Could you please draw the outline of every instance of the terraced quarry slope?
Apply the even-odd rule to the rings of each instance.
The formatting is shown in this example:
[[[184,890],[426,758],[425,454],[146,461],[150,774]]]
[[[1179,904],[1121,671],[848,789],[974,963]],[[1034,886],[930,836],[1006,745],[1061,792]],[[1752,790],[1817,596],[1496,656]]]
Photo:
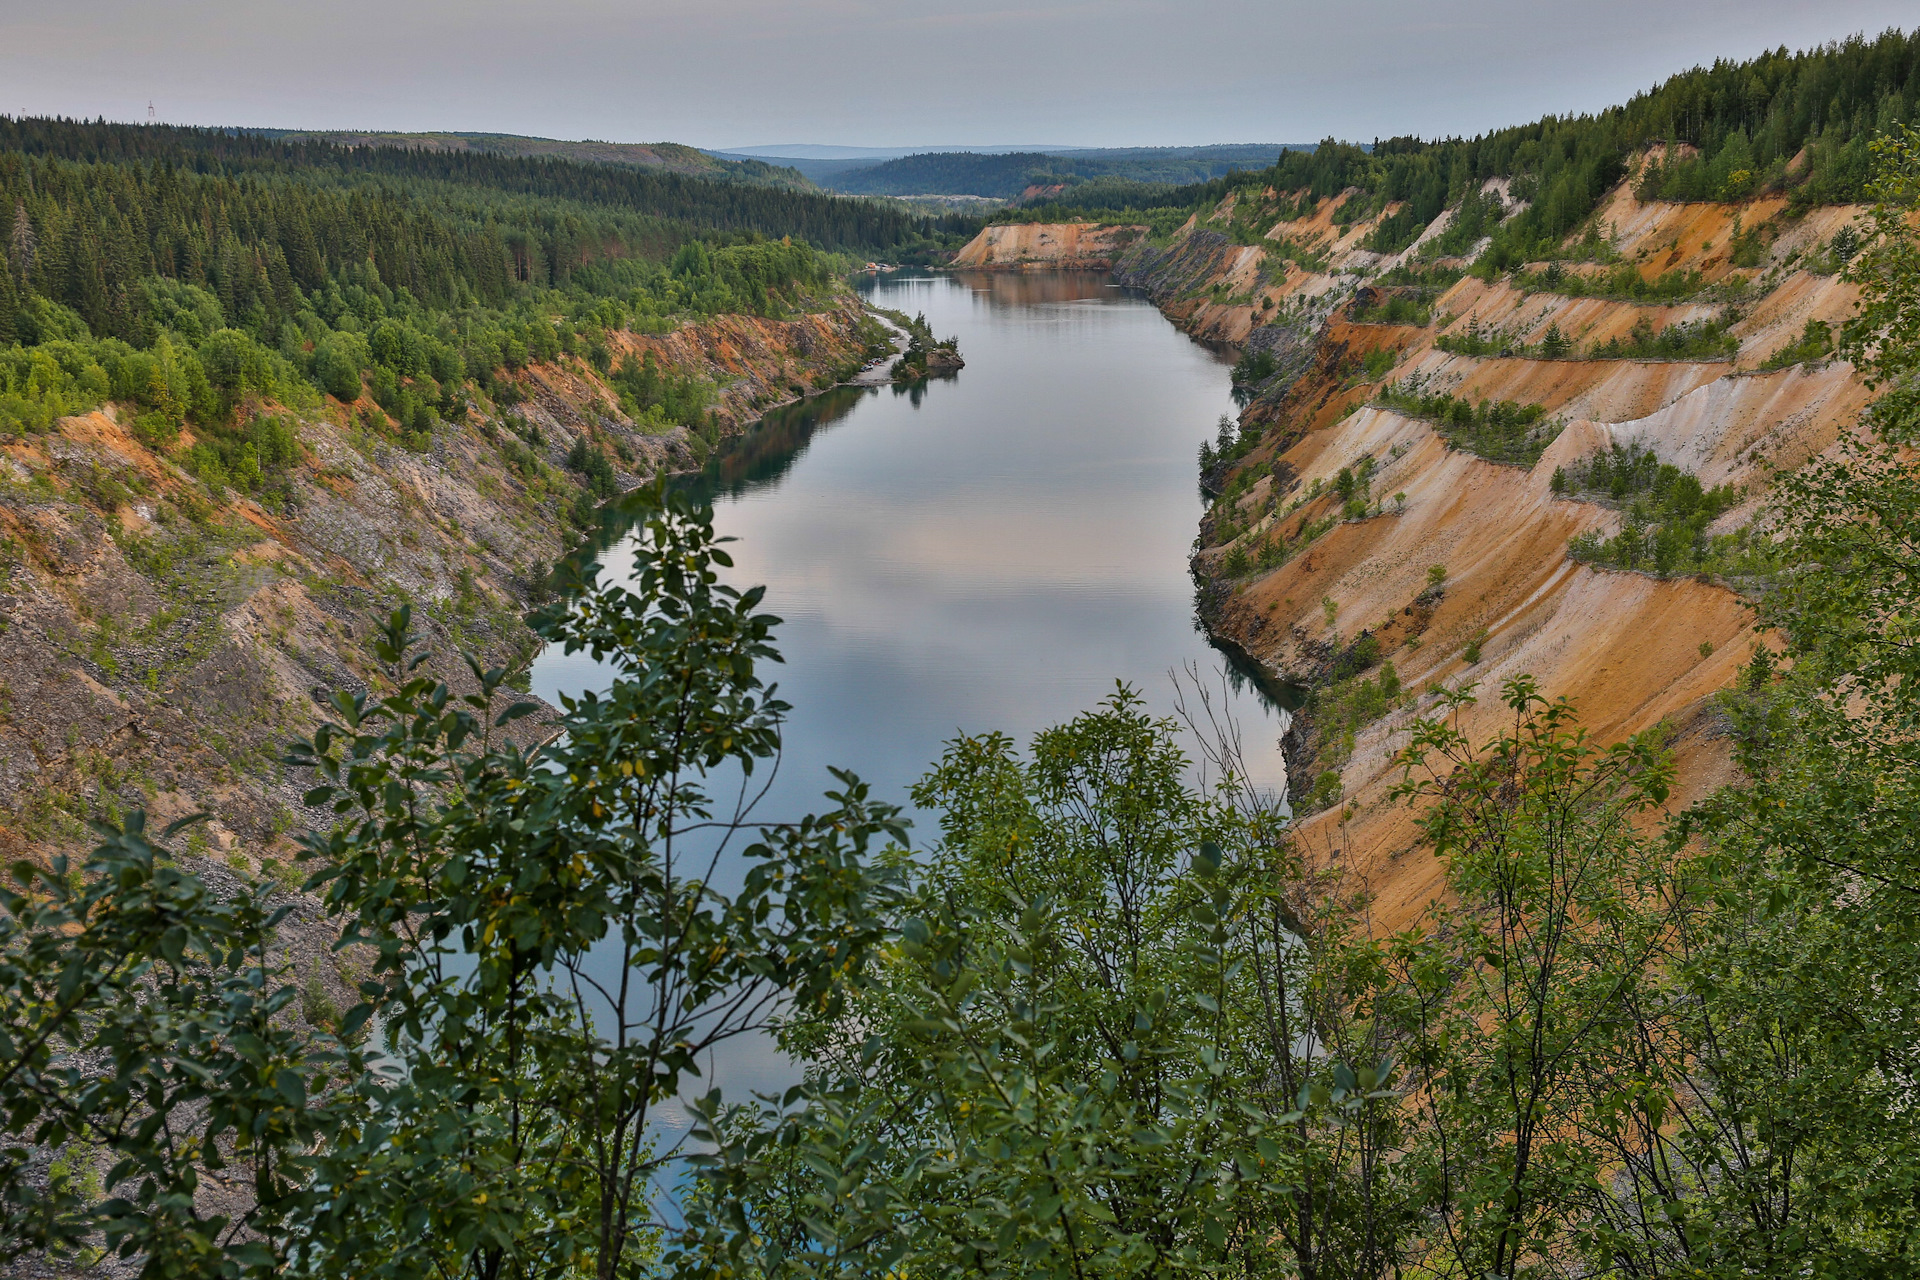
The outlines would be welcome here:
[[[1574,698],[1588,727],[1605,741],[1664,724],[1677,757],[1682,805],[1728,778],[1729,752],[1711,699],[1752,652],[1751,612],[1736,583],[1719,574],[1599,568],[1570,558],[1570,538],[1618,533],[1625,505],[1588,491],[1555,493],[1554,475],[1607,448],[1633,446],[1740,496],[1706,531],[1724,535],[1751,522],[1774,474],[1828,450],[1870,398],[1848,364],[1823,358],[1762,370],[1814,320],[1838,326],[1855,302],[1827,247],[1861,210],[1828,206],[1791,220],[1778,199],[1739,204],[1641,204],[1624,181],[1594,216],[1589,261],[1531,264],[1523,279],[1452,278],[1473,256],[1427,258],[1423,247],[1446,232],[1445,214],[1405,253],[1382,256],[1360,247],[1376,220],[1339,224],[1343,194],[1292,218],[1297,192],[1226,201],[1161,245],[1141,242],[1119,259],[1116,277],[1142,287],[1188,332],[1273,358],[1240,424],[1253,446],[1210,477],[1225,495],[1205,520],[1194,561],[1208,626],[1281,676],[1324,688],[1288,750],[1305,843],[1370,891],[1381,927],[1409,924],[1440,889],[1441,871],[1418,849],[1410,811],[1388,799],[1412,719],[1434,713],[1438,686],[1477,685],[1482,697],[1461,726],[1477,740],[1496,733],[1506,713],[1494,695],[1506,679],[1529,672],[1548,696]],[[1450,445],[1433,420],[1376,402],[1387,389],[1540,406],[1559,434],[1531,466],[1491,460]],[[1676,325],[1725,325],[1720,350],[1698,359],[1573,358]],[[1624,262],[1649,283],[1666,274],[1675,297],[1657,303],[1587,295],[1571,280],[1617,272]],[[1371,323],[1398,295],[1423,323]]]
[[[694,462],[706,447],[683,428],[636,424],[617,408],[620,399],[586,358],[564,355],[513,375],[518,403],[472,401],[460,425],[439,423],[428,441],[395,436],[370,398],[297,412],[258,403],[241,412],[290,420],[298,440],[287,501],[267,505],[199,479],[183,464],[193,434],[160,451],[136,439],[127,407],[110,405],[0,446],[0,773],[0,849],[8,857],[78,851],[87,841],[84,819],[144,808],[157,824],[202,810],[214,818],[188,849],[255,875],[264,857],[287,855],[287,833],[325,820],[301,807],[302,784],[277,764],[289,737],[312,731],[324,700],[382,687],[373,645],[389,610],[410,603],[418,632],[439,652],[434,671],[457,684],[467,680],[461,649],[510,668],[527,658],[535,639],[521,619],[553,561],[576,539],[568,518],[583,480],[567,463],[576,441],[589,441],[611,458],[619,488]],[[713,383],[715,431],[736,434],[768,408],[838,381],[860,365],[873,332],[859,303],[844,291],[831,307],[782,321],[724,315],[656,335],[609,332],[612,360],[651,353],[665,369]]]

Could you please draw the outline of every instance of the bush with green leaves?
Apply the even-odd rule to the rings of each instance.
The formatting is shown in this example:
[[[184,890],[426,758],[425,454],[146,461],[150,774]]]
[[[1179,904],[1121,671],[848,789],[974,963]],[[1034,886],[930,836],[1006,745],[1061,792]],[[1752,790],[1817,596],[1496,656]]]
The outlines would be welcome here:
[[[1729,332],[1732,321],[1726,317],[1672,323],[1656,330],[1651,319],[1642,316],[1626,334],[1580,348],[1554,324],[1539,343],[1524,343],[1497,329],[1481,327],[1477,317],[1471,317],[1467,326],[1458,332],[1442,334],[1435,339],[1435,348],[1451,354],[1533,359],[1630,359],[1668,361],[1714,361],[1730,359],[1738,353],[1739,340]]]
[[[1190,786],[1171,722],[1151,718],[1124,687],[1093,711],[1038,734],[1024,754],[1003,734],[958,739],[915,790],[916,803],[940,814],[941,840],[910,865],[899,938],[835,1017],[797,1008],[783,1040],[815,1067],[798,1093],[806,1108],[781,1131],[723,1145],[712,1166],[712,1204],[744,1207],[743,1216],[708,1215],[705,1265],[773,1278],[918,1274],[1145,1276],[1257,1271],[1332,1254],[1321,1275],[1361,1276],[1407,1227],[1401,1201],[1362,1173],[1362,1156],[1377,1157],[1394,1097],[1380,1043],[1352,1027],[1351,1002],[1365,998],[1357,959],[1347,988],[1337,985],[1326,951],[1291,946],[1279,888],[1293,863],[1281,840],[1284,817],[1228,767],[1219,787]]]
[[[1731,321],[1725,318],[1670,323],[1656,331],[1649,319],[1641,317],[1625,337],[1617,337],[1589,346],[1586,359],[1709,360],[1729,359],[1738,353],[1739,340],[1729,332]]]
[[[280,968],[268,944],[291,904],[255,889],[223,902],[198,873],[165,862],[134,819],[100,848],[77,889],[62,872],[19,868],[20,888],[0,899],[0,1115],[31,1143],[0,1158],[0,1200],[9,1248],[76,1249],[103,1242],[141,1258],[146,1275],[633,1276],[672,1231],[657,1191],[686,1153],[657,1147],[648,1119],[685,1092],[712,1046],[755,1031],[784,1003],[825,1011],[887,930],[888,887],[871,854],[901,837],[895,815],[846,774],[828,813],[775,822],[721,797],[776,757],[784,708],[757,672],[775,654],[760,592],[726,588],[709,513],[656,489],[627,501],[643,547],[635,580],[615,586],[574,565],[574,590],[536,620],[546,640],[612,665],[606,690],[564,700],[557,735],[536,749],[515,746],[505,729],[533,704],[504,705],[507,672],[474,669],[468,694],[426,676],[403,609],[375,646],[387,668],[382,692],[335,698],[336,721],[293,749],[289,762],[317,779],[307,802],[331,810],[336,825],[301,837],[309,884],[348,945],[376,958],[338,1035],[378,1031],[360,1050],[276,1016],[300,998],[300,976]],[[41,1190],[45,1153],[78,1144],[113,1165],[101,1200]],[[244,1168],[254,1204],[237,1219],[195,1205],[196,1183],[220,1166]],[[714,880],[722,856],[744,862],[741,887],[723,893]]]
[[[1652,279],[1646,278],[1635,264],[1622,261],[1603,273],[1589,274],[1565,270],[1557,260],[1538,272],[1518,272],[1512,279],[1523,290],[1548,292],[1573,297],[1594,297],[1649,304],[1668,304],[1692,298],[1708,286],[1699,271],[1669,270]]]
[[[1431,306],[1420,298],[1394,293],[1357,308],[1352,312],[1351,322],[1357,324],[1405,325],[1423,327],[1431,322],[1432,314]]]
[[[280,1256],[274,1247],[310,1185],[307,1158],[360,1118],[353,1091],[369,1062],[330,1036],[304,1034],[285,1013],[298,997],[297,977],[277,957],[275,930],[292,908],[261,886],[217,893],[202,877],[175,864],[164,846],[195,818],[151,836],[138,812],[104,836],[84,865],[15,863],[0,897],[0,1124],[8,1138],[0,1154],[0,1259],[87,1257],[95,1249],[138,1260],[146,1276],[272,1274]],[[204,1205],[197,1193],[212,1178],[237,1190],[243,1203],[234,1213]],[[47,1177],[55,1158],[68,1166],[105,1172],[97,1178]]]
[[[1773,371],[1826,358],[1832,355],[1834,346],[1832,326],[1826,322],[1815,319],[1805,321],[1801,335],[1776,351],[1761,366],[1762,370]]]

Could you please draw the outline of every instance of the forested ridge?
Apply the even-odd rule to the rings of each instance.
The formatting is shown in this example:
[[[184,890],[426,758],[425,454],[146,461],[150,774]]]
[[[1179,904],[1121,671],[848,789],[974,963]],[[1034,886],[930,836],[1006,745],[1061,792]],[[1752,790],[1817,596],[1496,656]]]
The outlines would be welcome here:
[[[0,273],[0,431],[43,430],[55,417],[113,398],[149,412],[156,444],[184,422],[223,419],[250,394],[298,406],[320,391],[351,401],[370,385],[386,411],[415,436],[436,416],[458,415],[469,382],[485,390],[532,359],[602,350],[607,329],[656,329],[685,317],[732,313],[778,316],[818,299],[844,267],[834,251],[910,257],[941,245],[954,225],[864,201],[681,174],[570,161],[270,139],[233,131],[0,118],[0,207],[7,269]]]
[[[1159,153],[1151,149],[1080,154],[1020,153],[988,154],[957,152],[916,154],[835,175],[827,181],[836,190],[848,193],[900,195],[947,193],[1014,199],[1031,186],[1074,185],[1102,179],[1174,185],[1257,168],[1259,162],[1249,162],[1240,152],[1243,148],[1182,148]]]
[[[775,237],[791,235],[825,249],[873,252],[912,246],[929,234],[964,229],[964,221],[938,222],[885,206],[785,188],[668,171],[581,162],[556,157],[503,155],[390,146],[347,146],[316,139],[276,139],[245,132],[173,126],[147,126],[0,117],[0,152],[85,162],[166,164],[203,174],[295,176],[309,184],[351,183],[379,177],[398,189],[415,182],[442,182],[484,193],[562,200],[687,224],[685,232],[718,230]]]
[[[1601,197],[1624,175],[1629,157],[1650,146],[1667,143],[1677,150],[1639,178],[1643,199],[1737,200],[1768,191],[1783,192],[1795,206],[1859,200],[1870,172],[1868,145],[1876,131],[1913,118],[1920,99],[1920,33],[1893,31],[1796,53],[1783,48],[1747,61],[1724,60],[1677,75],[1621,105],[1590,115],[1542,119],[1467,139],[1389,138],[1367,147],[1328,139],[1311,152],[1288,152],[1262,174],[1241,173],[1168,191],[1105,183],[1083,195],[1069,190],[1057,203],[999,216],[1021,221],[1068,217],[1077,207],[1119,220],[1141,217],[1169,230],[1193,210],[1212,207],[1238,188],[1255,184],[1300,197],[1303,208],[1354,187],[1362,193],[1340,210],[1341,222],[1357,221],[1397,202],[1404,206],[1376,227],[1368,246],[1389,253],[1404,248],[1440,213],[1492,178],[1513,178],[1513,195],[1529,203],[1525,211],[1496,228],[1485,266],[1501,269],[1553,245],[1590,215]]]

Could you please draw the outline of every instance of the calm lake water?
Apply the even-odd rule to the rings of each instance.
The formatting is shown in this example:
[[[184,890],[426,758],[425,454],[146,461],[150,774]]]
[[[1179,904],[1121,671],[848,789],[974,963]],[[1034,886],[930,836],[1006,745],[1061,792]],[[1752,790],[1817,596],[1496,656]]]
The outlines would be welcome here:
[[[769,672],[792,707],[779,776],[760,813],[782,819],[823,807],[829,765],[853,770],[898,804],[952,736],[1001,729],[1023,743],[1034,731],[1073,717],[1128,681],[1157,713],[1174,714],[1174,673],[1191,666],[1231,705],[1256,782],[1285,791],[1278,742],[1285,716],[1236,675],[1196,627],[1188,559],[1203,505],[1197,486],[1196,450],[1230,412],[1229,358],[1188,340],[1145,301],[1092,273],[886,276],[869,286],[876,305],[925,316],[937,336],[958,335],[966,369],[916,390],[842,389],[780,412],[708,471],[718,530],[734,537],[735,585],[767,584],[766,608],[785,620],[775,639],[787,661]],[[550,700],[606,681],[591,659],[551,652],[535,661],[532,690]],[[729,1093],[790,1083],[793,1066],[745,1046],[715,1067]],[[938,834],[931,819],[920,820],[915,843]],[[607,557],[610,573],[631,563],[618,548]]]

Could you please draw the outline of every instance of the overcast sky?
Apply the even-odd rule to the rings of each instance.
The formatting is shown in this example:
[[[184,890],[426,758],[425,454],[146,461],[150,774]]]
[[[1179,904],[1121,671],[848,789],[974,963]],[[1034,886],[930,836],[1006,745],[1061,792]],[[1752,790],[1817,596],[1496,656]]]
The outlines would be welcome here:
[[[1693,64],[1920,23],[1914,0],[1066,0],[535,0],[0,0],[0,113],[146,119],[150,100],[162,121],[287,127],[488,131],[625,141],[673,140],[714,147],[804,142],[875,146],[1026,143],[1108,146],[1470,133],[1551,113],[1598,109]]]

